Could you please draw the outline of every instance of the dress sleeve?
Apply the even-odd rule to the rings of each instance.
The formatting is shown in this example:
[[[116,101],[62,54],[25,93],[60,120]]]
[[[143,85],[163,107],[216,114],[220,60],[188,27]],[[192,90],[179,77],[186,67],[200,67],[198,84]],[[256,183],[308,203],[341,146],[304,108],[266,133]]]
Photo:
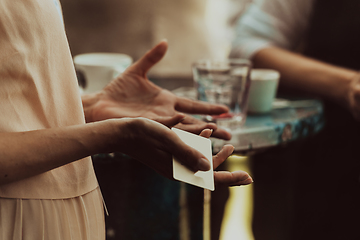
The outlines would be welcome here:
[[[239,19],[235,28],[235,35],[232,46],[230,57],[238,57],[251,59],[256,52],[264,48],[271,46],[276,46],[291,50],[295,48],[301,41],[304,37],[307,28],[313,5],[314,0],[254,0],[243,15]]]

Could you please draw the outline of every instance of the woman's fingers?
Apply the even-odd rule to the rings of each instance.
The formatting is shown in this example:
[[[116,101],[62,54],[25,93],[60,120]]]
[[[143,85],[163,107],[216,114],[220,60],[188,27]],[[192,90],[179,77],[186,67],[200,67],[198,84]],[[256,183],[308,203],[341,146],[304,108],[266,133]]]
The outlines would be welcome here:
[[[199,120],[195,118],[190,116],[186,116],[186,118],[181,122],[181,126],[178,127],[180,128],[193,133],[196,134],[200,134],[203,129],[211,129],[215,131],[217,129],[217,125],[214,123],[207,123]]]
[[[166,117],[160,116],[158,116],[154,119],[153,120],[162,124],[170,128],[182,122],[185,118],[185,114],[180,113],[176,113],[176,114],[170,117],[164,116]]]
[[[214,130],[212,136],[220,139],[229,140],[231,139],[231,133],[230,133],[224,129],[218,128],[217,128],[215,124],[211,123],[205,123],[187,124],[183,122],[185,121],[182,121],[179,125],[175,126],[178,128],[195,134],[199,134],[200,133],[202,129],[207,128],[212,129]],[[188,117],[184,118],[187,119]]]
[[[128,66],[127,72],[129,72],[141,75],[145,78],[147,71],[163,58],[167,50],[168,46],[167,40],[163,40],[150,50],[142,57],[139,60],[129,67]]]
[[[145,128],[151,130],[146,135],[150,142],[155,143],[155,145],[148,145],[148,151],[155,155],[150,159],[152,159],[148,164],[165,176],[171,178],[171,169],[163,166],[172,166],[167,164],[172,154],[178,161],[189,169],[195,172],[200,170],[202,171],[206,171],[210,169],[210,164],[209,160],[205,158],[205,156],[195,149],[185,143],[178,137],[176,133],[163,126],[162,124],[150,120],[140,119],[144,125]],[[252,179],[249,174],[243,171],[230,172],[224,171],[214,172],[215,183],[231,186],[235,186],[244,185],[252,183]],[[225,145],[220,152],[213,157],[213,161],[214,169],[224,161],[233,152],[234,148],[232,145]],[[212,129],[204,129],[199,135],[203,137],[211,137]],[[169,159],[159,162],[158,156],[161,159]],[[149,161],[148,157],[146,161]]]
[[[200,170],[205,171],[210,170],[210,162],[204,155],[195,149],[183,142],[174,131],[171,130],[162,124],[158,122],[144,118],[134,118],[128,120],[129,124],[126,125],[127,129],[135,128],[130,139],[130,140],[140,145],[141,144],[144,151],[139,151],[135,149],[131,149],[125,148],[124,154],[129,154],[125,151],[133,151],[133,155],[141,158],[156,170],[163,169],[163,164],[170,165],[171,167],[171,156],[174,156],[178,161],[189,169],[195,172]],[[169,156],[165,158],[165,160],[163,156]],[[147,157],[143,158],[145,154]],[[133,134],[137,134],[137,137]]]
[[[212,137],[215,137],[220,139],[229,140],[231,139],[231,133],[223,129],[217,127],[216,123],[205,122],[191,116],[186,116],[186,117],[178,126],[179,129],[182,129],[186,131],[191,132],[195,134],[199,134],[203,129],[213,129],[213,132]]]
[[[213,131],[212,129],[204,129],[199,135],[203,137],[208,138],[210,137]]]
[[[166,145],[164,147],[168,148],[170,153],[172,153],[175,158],[176,159],[182,164],[194,172],[201,170],[202,171],[206,171],[210,170],[210,163],[208,159],[201,153],[195,149],[190,146],[186,144],[172,131],[171,132],[172,136],[168,136],[168,139],[163,141]]]
[[[207,102],[197,101],[187,98],[181,97],[177,97],[177,99],[175,108],[177,111],[186,112],[184,113],[203,114],[216,115],[228,112],[229,108],[224,105],[218,104],[212,104]]]
[[[233,153],[234,149],[235,148],[231,145],[228,144],[224,146],[223,147],[214,157],[213,155],[213,164],[215,170],[221,163],[222,163]]]
[[[243,171],[227,172],[229,171],[214,171],[214,179],[216,184],[220,184],[230,186],[235,186],[246,185],[252,183],[253,181],[251,177],[247,172]],[[214,169],[215,169],[222,163],[233,153],[234,149],[235,148],[231,145],[226,145],[214,156],[213,157],[213,161]]]
[[[215,170],[214,175],[215,184],[219,185],[219,184],[223,185],[234,186],[247,185],[253,182],[253,180],[249,174],[247,172],[243,171],[228,172],[226,171],[216,171]]]

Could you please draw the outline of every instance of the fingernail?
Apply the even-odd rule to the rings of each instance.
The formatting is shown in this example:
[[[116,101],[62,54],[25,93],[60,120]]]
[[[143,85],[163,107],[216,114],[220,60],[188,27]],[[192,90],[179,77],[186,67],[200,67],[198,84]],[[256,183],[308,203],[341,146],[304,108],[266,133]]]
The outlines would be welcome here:
[[[249,178],[241,182],[241,184],[250,184],[254,182],[252,178],[250,176]]]
[[[203,171],[207,171],[210,170],[210,164],[208,160],[203,158],[199,159],[197,166],[199,170]]]
[[[214,130],[213,129],[210,129],[211,131],[210,137],[212,135]]]
[[[239,180],[244,181],[248,179],[252,179],[252,177],[248,174],[247,174],[243,176],[244,177]]]

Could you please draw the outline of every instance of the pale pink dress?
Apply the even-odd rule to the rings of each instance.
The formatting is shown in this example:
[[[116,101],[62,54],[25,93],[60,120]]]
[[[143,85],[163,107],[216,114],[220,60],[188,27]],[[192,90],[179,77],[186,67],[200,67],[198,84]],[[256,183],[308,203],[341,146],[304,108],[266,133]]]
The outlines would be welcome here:
[[[61,16],[53,0],[0,0],[0,132],[17,132],[81,124],[85,123],[75,72]],[[88,157],[36,176],[8,184],[0,186],[0,240],[69,240],[74,239],[79,240],[92,239],[101,240],[105,239],[104,216],[101,196],[90,157]]]

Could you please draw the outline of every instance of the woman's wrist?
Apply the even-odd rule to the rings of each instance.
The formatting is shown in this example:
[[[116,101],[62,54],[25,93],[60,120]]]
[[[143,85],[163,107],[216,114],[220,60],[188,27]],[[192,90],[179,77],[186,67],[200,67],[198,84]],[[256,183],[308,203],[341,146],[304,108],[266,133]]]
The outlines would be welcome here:
[[[88,124],[98,125],[97,128],[92,130],[94,134],[93,138],[96,138],[95,142],[91,144],[96,144],[93,149],[97,149],[97,152],[92,154],[100,153],[121,152],[127,152],[131,141],[134,142],[137,137],[141,134],[139,131],[143,122],[142,118],[120,118],[116,119],[110,119]]]
[[[101,121],[86,124],[87,130],[88,131],[84,139],[87,143],[87,148],[89,151],[90,155],[101,153],[108,153],[112,152],[119,151],[119,147],[120,143],[126,134],[123,130],[124,120],[120,119],[111,119],[107,120]]]

